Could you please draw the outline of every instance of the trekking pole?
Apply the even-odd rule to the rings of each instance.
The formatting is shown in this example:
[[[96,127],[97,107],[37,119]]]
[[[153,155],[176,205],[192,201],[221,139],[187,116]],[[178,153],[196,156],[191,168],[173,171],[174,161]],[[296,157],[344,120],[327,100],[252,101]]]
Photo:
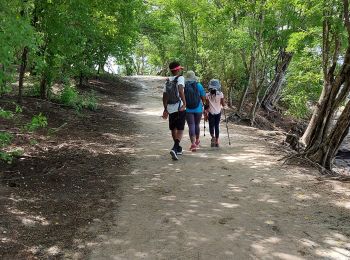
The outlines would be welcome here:
[[[227,132],[229,143],[229,145],[231,145],[229,133],[228,126],[228,121],[227,120],[225,108],[223,108],[224,112],[224,114],[226,125]]]
[[[205,117],[204,120],[204,136],[206,136],[205,133],[206,128],[205,121]]]

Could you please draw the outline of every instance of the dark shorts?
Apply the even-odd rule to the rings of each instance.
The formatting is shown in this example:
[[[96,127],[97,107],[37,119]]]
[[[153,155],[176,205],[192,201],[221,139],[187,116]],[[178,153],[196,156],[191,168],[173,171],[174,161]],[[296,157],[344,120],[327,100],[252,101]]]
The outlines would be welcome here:
[[[174,112],[176,113],[169,114],[169,129],[172,130],[176,129],[179,130],[184,130],[186,116],[186,112],[184,111],[180,111],[178,112]]]

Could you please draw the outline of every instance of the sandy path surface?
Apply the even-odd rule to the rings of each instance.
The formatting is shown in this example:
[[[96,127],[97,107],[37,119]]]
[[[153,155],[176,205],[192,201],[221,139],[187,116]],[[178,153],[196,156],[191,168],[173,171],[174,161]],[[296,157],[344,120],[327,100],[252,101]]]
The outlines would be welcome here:
[[[172,143],[167,122],[160,118],[162,110],[161,99],[161,85],[164,79],[152,77],[134,77],[126,80],[142,83],[137,104],[132,104],[133,108],[129,112],[139,125],[143,126],[135,137],[135,159],[132,165],[132,174],[124,178],[122,187],[124,195],[115,214],[114,224],[111,229],[102,231],[98,223],[91,227],[99,233],[97,241],[93,244],[90,259],[350,259],[350,227],[349,223],[350,195],[350,185],[337,182],[321,182],[316,179],[316,173],[291,166],[282,167],[277,160],[282,156],[264,140],[263,133],[252,128],[230,125],[230,131],[232,146],[228,146],[224,123],[221,125],[222,137],[222,147],[218,149],[210,148],[210,139],[202,137],[202,148],[194,154],[188,151],[189,144],[187,134],[187,127],[182,146],[187,149],[177,162],[172,161],[169,154]]]

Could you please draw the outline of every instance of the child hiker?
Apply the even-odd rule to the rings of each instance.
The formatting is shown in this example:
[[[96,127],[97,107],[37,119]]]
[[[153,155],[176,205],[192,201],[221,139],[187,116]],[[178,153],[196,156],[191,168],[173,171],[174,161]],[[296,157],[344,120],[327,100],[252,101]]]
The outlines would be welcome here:
[[[178,160],[178,155],[182,154],[182,147],[180,146],[180,142],[182,138],[185,123],[186,111],[186,102],[184,92],[185,81],[183,76],[181,75],[183,67],[181,67],[179,63],[175,61],[169,64],[169,68],[172,75],[173,76],[168,78],[163,91],[163,103],[164,109],[163,114],[163,118],[166,119],[169,117],[169,128],[171,132],[174,143],[173,147],[171,149],[170,154],[173,160]]]
[[[206,102],[206,94],[204,89],[202,85],[197,81],[198,79],[193,71],[188,71],[185,75],[185,89],[184,89],[186,101],[186,120],[188,125],[191,144],[190,151],[195,152],[199,148],[200,140],[199,141],[200,133],[200,123],[202,116],[203,110],[203,106]]]
[[[206,94],[206,96],[208,107],[205,112],[205,119],[208,119],[209,123],[209,128],[211,137],[211,147],[219,147],[219,127],[221,116],[221,109],[225,106],[223,93],[221,91],[221,86],[220,81],[216,79],[212,79],[209,83],[208,89],[209,91],[210,92]]]

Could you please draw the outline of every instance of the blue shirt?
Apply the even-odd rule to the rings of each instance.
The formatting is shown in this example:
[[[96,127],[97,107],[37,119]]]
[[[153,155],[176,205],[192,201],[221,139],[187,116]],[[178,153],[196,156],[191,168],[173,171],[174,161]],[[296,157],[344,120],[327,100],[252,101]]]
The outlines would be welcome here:
[[[202,100],[201,100],[197,108],[192,109],[188,108],[186,108],[186,112],[189,113],[202,113],[203,111],[203,107]],[[202,85],[198,81],[197,86],[197,88],[200,95],[200,97],[204,97],[205,99],[206,95],[205,91]]]

